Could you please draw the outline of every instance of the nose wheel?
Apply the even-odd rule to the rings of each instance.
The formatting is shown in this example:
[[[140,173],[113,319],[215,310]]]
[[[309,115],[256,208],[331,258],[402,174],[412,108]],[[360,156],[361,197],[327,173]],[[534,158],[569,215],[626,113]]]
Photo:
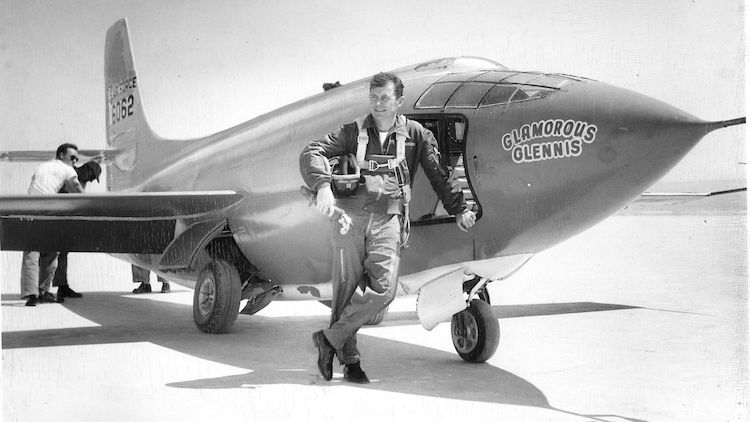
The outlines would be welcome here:
[[[479,299],[473,299],[468,308],[453,315],[451,322],[451,334],[454,347],[461,358],[470,363],[479,363],[484,362],[494,355],[499,344],[500,332],[498,320],[491,307],[486,301]]]

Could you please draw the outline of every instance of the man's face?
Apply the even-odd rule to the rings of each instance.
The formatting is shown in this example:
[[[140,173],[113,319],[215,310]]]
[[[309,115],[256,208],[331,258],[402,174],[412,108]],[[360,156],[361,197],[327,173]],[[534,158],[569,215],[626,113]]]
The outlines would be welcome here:
[[[78,160],[77,154],[77,150],[72,148],[67,148],[64,153],[61,157],[61,161],[70,166],[73,167],[74,165]]]
[[[372,115],[380,121],[389,122],[393,121],[397,112],[403,101],[403,97],[396,97],[395,92],[395,88],[393,82],[389,81],[384,87],[373,87],[370,91],[369,98]]]

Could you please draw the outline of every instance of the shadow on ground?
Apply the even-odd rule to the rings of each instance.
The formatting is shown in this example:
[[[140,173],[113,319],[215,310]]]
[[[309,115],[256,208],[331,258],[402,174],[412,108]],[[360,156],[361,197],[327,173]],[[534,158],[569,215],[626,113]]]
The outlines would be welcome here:
[[[192,356],[246,369],[248,373],[224,377],[192,380],[167,384],[176,388],[217,389],[251,388],[255,385],[286,384],[338,386],[354,386],[341,381],[339,374],[332,383],[324,381],[318,373],[315,363],[316,352],[311,343],[311,333],[328,323],[328,316],[261,317],[240,315],[233,330],[229,334],[211,335],[200,333],[192,322],[190,306],[134,298],[118,292],[87,292],[84,299],[69,299],[61,306],[102,326],[94,327],[9,332],[3,333],[2,349],[135,342],[150,342]],[[417,345],[360,335],[360,348],[367,351],[367,360],[364,366],[373,382],[360,388],[453,399],[479,401],[552,409],[544,394],[529,382],[513,374],[488,364],[466,364],[457,355]],[[583,302],[577,303],[494,306],[495,313],[501,318],[616,310],[634,308],[629,306]],[[415,312],[396,312],[388,315],[382,326],[419,325]],[[333,372],[342,372],[336,365]],[[16,306],[4,302],[3,306]]]

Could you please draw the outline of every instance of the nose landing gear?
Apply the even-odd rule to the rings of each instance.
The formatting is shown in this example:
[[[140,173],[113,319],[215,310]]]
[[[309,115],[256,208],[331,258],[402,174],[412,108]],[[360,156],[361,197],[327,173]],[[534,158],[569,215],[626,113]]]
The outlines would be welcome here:
[[[484,362],[494,355],[499,344],[500,332],[498,320],[490,305],[489,294],[485,288],[487,281],[476,278],[464,283],[464,290],[468,293],[470,298],[476,295],[479,299],[472,299],[466,309],[453,315],[451,322],[451,335],[454,347],[461,358],[470,363],[480,363]]]

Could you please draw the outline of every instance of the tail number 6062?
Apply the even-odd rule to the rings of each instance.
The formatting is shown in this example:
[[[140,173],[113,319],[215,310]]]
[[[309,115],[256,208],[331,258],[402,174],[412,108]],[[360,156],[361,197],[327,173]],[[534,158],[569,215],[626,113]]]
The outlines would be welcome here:
[[[114,103],[110,103],[111,113],[111,123],[114,124],[119,122],[132,115],[133,113],[134,98],[132,94],[128,96],[123,98]]]

